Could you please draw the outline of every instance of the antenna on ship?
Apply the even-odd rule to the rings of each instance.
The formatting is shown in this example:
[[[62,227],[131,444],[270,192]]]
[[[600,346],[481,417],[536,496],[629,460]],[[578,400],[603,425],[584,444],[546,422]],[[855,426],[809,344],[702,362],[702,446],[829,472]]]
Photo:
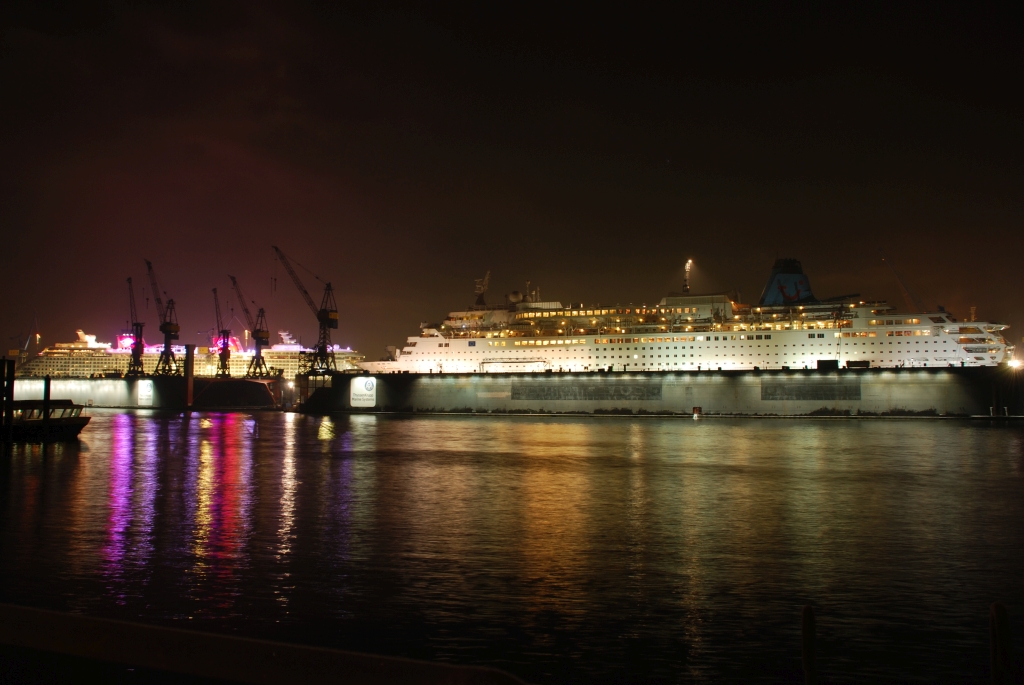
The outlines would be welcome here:
[[[483,279],[475,279],[475,292],[477,296],[475,306],[486,306],[484,295],[487,290],[489,285],[490,271],[488,270]]]

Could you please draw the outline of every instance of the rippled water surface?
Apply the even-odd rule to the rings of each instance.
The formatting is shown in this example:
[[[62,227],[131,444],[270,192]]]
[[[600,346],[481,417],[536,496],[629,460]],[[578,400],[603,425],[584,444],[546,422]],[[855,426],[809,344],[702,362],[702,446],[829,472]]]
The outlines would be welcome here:
[[[78,445],[18,448],[0,464],[0,601],[154,623],[459,663],[493,664],[532,682],[709,682],[721,679],[800,681],[799,612],[805,602],[817,607],[820,666],[833,682],[905,679],[948,682],[986,681],[988,604],[998,599],[1008,604],[1017,654],[1024,652],[1024,436],[1021,426],[931,420],[803,421],[516,417],[306,417],[287,414],[118,414],[97,412]]]

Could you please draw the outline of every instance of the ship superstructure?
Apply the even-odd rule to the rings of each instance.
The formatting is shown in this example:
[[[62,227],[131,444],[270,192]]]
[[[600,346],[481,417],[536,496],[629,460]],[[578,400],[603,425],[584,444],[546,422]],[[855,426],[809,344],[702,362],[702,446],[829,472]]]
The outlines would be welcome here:
[[[688,286],[661,299],[656,305],[583,305],[541,300],[538,289],[510,293],[502,305],[487,305],[478,282],[476,304],[464,310],[450,312],[442,324],[422,324],[419,335],[409,337],[402,348],[389,348],[389,359],[359,364],[372,373],[445,373],[642,371],[651,372],[678,371],[842,367],[906,367],[993,366],[1011,360],[1014,351],[1002,334],[1009,326],[993,322],[961,322],[946,312],[901,313],[883,301],[864,301],[854,295],[817,300],[798,260],[778,259],[757,305],[741,304],[733,293],[690,294]]]

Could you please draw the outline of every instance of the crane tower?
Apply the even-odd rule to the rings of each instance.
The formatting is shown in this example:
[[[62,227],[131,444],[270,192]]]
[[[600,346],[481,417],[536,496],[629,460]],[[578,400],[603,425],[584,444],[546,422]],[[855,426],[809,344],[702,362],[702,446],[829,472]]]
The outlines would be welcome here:
[[[131,332],[132,337],[131,354],[131,358],[126,375],[130,377],[135,377],[145,375],[142,359],[144,348],[143,331],[144,323],[139,321],[136,306],[132,279],[130,276],[127,280],[129,296]]]
[[[318,307],[304,286],[285,254],[277,246],[271,246],[277,257],[293,281],[306,303],[317,318],[319,331],[315,350],[303,363],[300,372],[312,375],[330,375],[336,371],[336,363],[331,341],[331,329],[338,329],[338,314],[331,283],[326,282],[320,306]]]
[[[172,341],[179,339],[180,326],[177,320],[174,299],[168,299],[166,305],[164,304],[152,264],[149,260],[145,260],[157,310],[161,323],[159,329],[164,337],[164,343],[154,373],[156,375],[178,376],[182,374],[182,370],[175,357],[172,346]]]
[[[265,316],[265,310],[260,306],[254,319],[246,303],[246,299],[235,277],[229,275],[232,284],[255,342],[255,354],[248,367],[246,374],[246,378],[265,378],[271,375],[262,354],[263,347],[269,345],[269,331]]]
[[[230,344],[231,330],[225,328],[223,324],[219,302],[216,288],[212,289],[215,307],[217,339],[219,351],[218,354],[219,361],[216,376],[219,378],[226,378],[230,377],[230,373],[228,364],[230,357]]]

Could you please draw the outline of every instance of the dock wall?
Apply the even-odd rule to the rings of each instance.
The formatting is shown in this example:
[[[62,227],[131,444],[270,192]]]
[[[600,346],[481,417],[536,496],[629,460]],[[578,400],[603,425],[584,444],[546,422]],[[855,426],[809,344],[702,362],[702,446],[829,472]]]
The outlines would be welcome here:
[[[187,407],[187,387],[185,377],[150,377],[146,378],[78,379],[55,378],[51,380],[51,399],[67,399],[82,405],[103,408],[144,408],[182,410]],[[214,410],[241,407],[274,408],[281,404],[281,380],[223,379],[195,378],[193,408]],[[15,400],[43,399],[43,378],[17,378],[14,386]]]
[[[308,413],[365,412],[585,413],[590,414],[692,414],[697,407],[701,413],[715,415],[782,416],[832,415],[837,416],[938,416],[1021,415],[1024,411],[1017,382],[1018,373],[1006,368],[971,369],[952,368],[944,369],[901,369],[726,371],[638,373],[410,374],[338,376],[331,387],[318,389],[303,407]]]

